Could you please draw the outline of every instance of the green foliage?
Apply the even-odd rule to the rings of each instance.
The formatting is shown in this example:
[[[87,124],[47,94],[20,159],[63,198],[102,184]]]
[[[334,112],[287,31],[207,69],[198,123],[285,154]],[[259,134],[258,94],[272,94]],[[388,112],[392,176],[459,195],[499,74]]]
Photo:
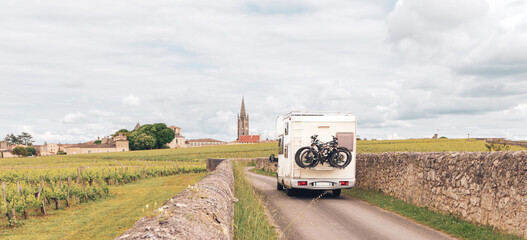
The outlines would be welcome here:
[[[109,194],[114,194],[113,186],[130,184],[139,180],[172,175],[205,172],[205,159],[210,158],[245,158],[266,157],[273,153],[277,155],[277,147],[275,143],[266,143],[263,144],[225,145],[196,148],[172,149],[110,153],[43,156],[39,158],[18,159],[14,158],[3,159],[0,163],[0,182],[6,182],[12,192],[16,193],[16,182],[20,181],[22,191],[28,198],[13,200],[13,202],[18,202],[17,215],[21,215],[24,208],[32,213],[36,213],[42,201],[34,202],[30,197],[39,191],[40,179],[43,179],[44,190],[41,196],[52,202],[53,206],[47,206],[48,210],[55,207],[52,198],[64,199],[68,175],[72,180],[70,190],[70,196],[78,200],[73,205],[77,203],[79,199],[83,202],[98,199]],[[7,208],[11,209],[9,203],[0,201],[0,213],[5,213]],[[82,180],[86,182],[86,189],[83,188]],[[34,221],[31,219],[22,221],[22,223]],[[83,169],[79,176],[79,166]],[[62,177],[62,185],[57,181]],[[76,183],[79,177],[80,182]]]
[[[164,145],[170,142],[174,139],[175,135],[174,131],[166,126],[166,124],[162,123],[157,123],[153,124],[146,124],[142,126],[137,130],[130,132],[129,136],[130,148],[133,150],[159,149],[163,148]],[[152,139],[155,140],[152,145]]]
[[[156,145],[156,139],[152,136],[145,134],[147,133],[143,133],[141,134],[135,138],[134,137],[133,148],[135,150],[144,150],[153,149]]]
[[[76,206],[64,211],[53,211],[54,204],[47,208],[49,215],[45,217],[31,217],[22,221],[22,226],[15,228],[4,227],[6,222],[5,216],[0,217],[0,239],[92,239],[96,240],[103,239],[115,239],[125,231],[133,227],[137,220],[158,209],[152,207],[147,211],[143,213],[146,203],[153,207],[157,201],[158,206],[202,178],[205,173],[194,173],[196,174],[175,175],[166,177],[152,178],[120,186],[108,186],[111,196],[105,196],[100,200],[87,202],[81,206]],[[31,211],[32,215],[38,213]]]
[[[258,168],[254,168],[250,171],[252,172],[263,175],[271,176],[272,177],[277,177],[276,172],[273,172],[267,171],[263,169]]]
[[[17,136],[13,134],[7,134],[4,140],[6,141],[8,145],[14,145],[21,144],[23,143],[21,139]]]
[[[121,129],[119,130],[112,135],[114,137],[119,135],[120,133],[126,136],[130,136],[129,135],[131,132],[129,130],[125,129]]]
[[[29,133],[23,132],[17,137],[21,140],[22,144],[27,145],[35,141],[32,140],[33,138]]]
[[[58,150],[57,155],[66,155],[66,152],[62,151],[59,151]]]
[[[102,144],[102,140],[96,140],[95,139],[94,144],[98,144],[98,145]]]
[[[357,152],[362,153],[372,153],[395,152],[444,152],[453,151],[451,152],[459,151],[480,152],[487,151],[486,143],[484,140],[466,139],[409,139],[407,140],[393,140],[361,141],[357,141]],[[525,150],[525,148],[516,146],[510,146],[509,150]]]
[[[24,132],[23,131],[20,135],[8,134],[6,136],[4,140],[9,144],[7,145],[14,145],[21,144],[28,145],[34,142],[32,139],[34,138],[28,133]]]
[[[57,202],[66,200],[68,195],[68,181],[61,177],[67,174],[74,181],[70,181],[69,196],[78,199],[83,202],[96,200],[109,194],[109,189],[108,185],[119,185],[128,184],[141,179],[164,176],[192,173],[200,173],[206,170],[200,167],[192,167],[171,165],[162,167],[157,166],[143,167],[98,168],[81,170],[79,176],[76,168],[74,171],[68,171],[64,169],[49,169],[45,171],[38,169],[26,170],[18,171],[14,170],[4,171],[0,173],[0,182],[6,182],[6,201],[0,202],[0,214],[5,212],[10,209],[15,209],[16,213],[21,215],[30,210],[40,208],[42,203],[35,197],[38,195],[40,184],[44,185],[40,197]],[[20,185],[20,193],[18,192],[17,183]]]
[[[168,128],[164,128],[156,133],[156,148],[159,149],[160,149],[168,143],[170,143],[175,137],[175,133],[172,129]]]
[[[447,215],[434,212],[425,207],[420,207],[410,204],[391,196],[375,191],[358,188],[342,190],[344,194],[363,200],[379,207],[399,214],[458,238],[463,239],[487,239],[491,240],[506,239],[521,239],[523,238],[507,234],[501,233],[489,226],[479,226],[452,215]]]
[[[497,140],[492,140],[492,141],[485,143],[485,147],[489,150],[487,151],[508,151],[512,148],[504,142]]]
[[[28,156],[34,156],[36,153],[36,149],[33,147],[26,147],[27,152]]]
[[[205,168],[205,163],[207,158],[247,158],[268,157],[272,154],[278,155],[277,143],[260,143],[258,144],[246,144],[226,145],[186,148],[122,152],[87,154],[40,156],[40,158],[31,158],[22,160],[15,158],[7,158],[0,160],[0,175],[6,169],[16,170],[19,167],[21,172],[23,169],[36,168],[33,170],[45,171],[52,169],[56,169],[76,171],[77,167],[88,166],[91,168],[104,167],[135,166],[145,167],[154,165],[163,167],[176,164],[180,166],[189,166]],[[65,172],[62,176],[68,176]]]
[[[276,232],[267,219],[264,208],[261,202],[262,197],[255,191],[250,183],[248,183],[244,175],[244,167],[246,163],[237,161],[233,163],[233,167],[235,184],[235,196],[239,201],[234,206],[234,239],[253,239],[258,240],[277,239]]]
[[[24,157],[28,156],[28,152],[26,148],[24,147],[18,146],[16,147],[11,150],[11,154],[20,156]]]

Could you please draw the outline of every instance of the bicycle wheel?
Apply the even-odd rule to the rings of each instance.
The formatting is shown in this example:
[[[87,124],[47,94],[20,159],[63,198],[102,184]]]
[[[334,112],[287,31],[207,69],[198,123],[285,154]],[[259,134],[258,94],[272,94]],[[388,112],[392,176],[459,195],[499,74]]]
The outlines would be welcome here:
[[[314,151],[309,147],[302,147],[296,152],[295,157],[295,161],[298,166],[302,168],[311,168],[315,167],[318,163],[316,152]]]
[[[329,162],[332,167],[339,168],[344,168],[348,166],[351,162],[351,154],[349,150],[343,147],[338,147],[336,151],[330,156]]]

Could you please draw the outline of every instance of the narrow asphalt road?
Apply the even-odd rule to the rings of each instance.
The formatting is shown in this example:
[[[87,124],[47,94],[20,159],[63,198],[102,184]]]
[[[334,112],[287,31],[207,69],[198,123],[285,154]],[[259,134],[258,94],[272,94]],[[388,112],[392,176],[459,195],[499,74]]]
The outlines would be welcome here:
[[[342,196],[338,198],[332,197],[330,192],[305,192],[292,197],[287,196],[284,191],[276,191],[276,178],[261,175],[248,172],[248,179],[266,197],[268,209],[277,224],[284,234],[283,239],[314,239],[318,240],[351,239],[454,239],[443,233],[436,231],[395,214],[391,213],[370,205],[363,201],[346,196]]]

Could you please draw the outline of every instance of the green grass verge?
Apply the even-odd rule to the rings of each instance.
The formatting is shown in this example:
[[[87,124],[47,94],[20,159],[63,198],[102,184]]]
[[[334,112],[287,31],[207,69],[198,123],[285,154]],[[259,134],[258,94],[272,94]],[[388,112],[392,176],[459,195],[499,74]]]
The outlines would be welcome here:
[[[138,219],[152,214],[155,206],[160,207],[165,201],[201,179],[206,173],[189,174],[152,178],[121,186],[110,187],[111,196],[97,201],[78,205],[62,210],[52,211],[46,217],[34,217],[24,221],[23,226],[16,228],[6,228],[0,229],[0,239],[113,239],[132,227]],[[148,203],[149,208],[145,209]]]
[[[234,161],[233,165],[235,184],[235,196],[239,201],[234,206],[234,239],[245,239],[260,240],[277,239],[276,233],[272,225],[268,221],[266,214],[265,216],[264,208],[261,203],[261,196],[257,193],[246,179],[244,175],[244,168],[248,164],[244,162]]]
[[[361,189],[361,188],[345,189],[342,193],[360,199],[392,212],[394,212],[423,224],[451,235],[458,238],[483,240],[522,239],[521,237],[502,233],[488,226],[481,226],[462,220],[455,216],[437,213],[432,211],[425,207],[419,207],[405,202],[396,198],[379,192]]]
[[[265,169],[254,168],[250,170],[251,172],[263,175],[271,176],[272,177],[277,177],[276,172],[272,172],[264,170]]]

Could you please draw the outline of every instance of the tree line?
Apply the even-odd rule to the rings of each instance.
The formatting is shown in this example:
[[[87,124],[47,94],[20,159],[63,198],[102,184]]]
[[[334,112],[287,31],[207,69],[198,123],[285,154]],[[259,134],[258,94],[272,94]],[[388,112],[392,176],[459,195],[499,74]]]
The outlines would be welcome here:
[[[152,124],[146,124],[140,127],[139,129],[130,131],[126,129],[122,129],[116,132],[113,136],[116,136],[121,133],[129,137],[130,150],[144,150],[168,148],[166,144],[171,142],[175,137],[175,133],[172,129],[168,128],[166,124],[162,123],[156,123]],[[9,134],[5,137],[5,141],[10,145],[26,145],[26,147],[19,146],[14,148],[11,152],[13,155],[24,156],[29,156],[37,154],[35,148],[31,146],[34,141],[32,136],[29,133],[23,132],[19,135]],[[99,139],[95,144],[102,144]]]
[[[27,146],[31,146],[34,141],[33,142],[33,138],[30,133],[24,132],[20,133],[22,134],[17,135],[11,134],[7,134],[5,138],[4,139],[7,143],[9,145],[17,145],[22,144]]]
[[[153,124],[146,124],[140,127],[139,129],[130,131],[126,129],[122,129],[116,132],[114,135],[115,136],[121,133],[128,136],[131,151],[132,150],[143,150],[158,149],[167,148],[166,144],[171,142],[175,137],[175,133],[172,129],[168,128],[166,124],[162,123],[155,123]]]
[[[7,142],[8,146],[15,145],[24,145],[27,147],[19,146],[16,147],[11,150],[11,154],[21,156],[23,157],[27,156],[31,156],[36,154],[36,150],[33,146],[32,148],[32,144],[34,141],[32,135],[26,132],[22,132],[21,134],[17,135],[11,134],[7,134],[3,141]]]

